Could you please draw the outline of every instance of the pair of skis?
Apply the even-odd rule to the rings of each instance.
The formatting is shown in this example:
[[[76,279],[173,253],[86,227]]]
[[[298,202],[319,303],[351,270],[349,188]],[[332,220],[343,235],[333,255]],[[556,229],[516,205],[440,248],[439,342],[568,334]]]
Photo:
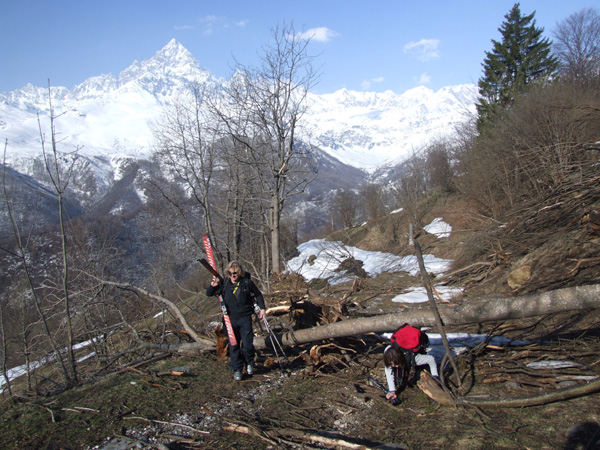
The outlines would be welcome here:
[[[203,234],[203,243],[208,261],[203,258],[199,260],[203,266],[204,266],[210,271],[212,275],[218,278],[222,281],[223,279],[218,273],[211,242],[208,234]],[[225,303],[221,294],[218,297],[229,342],[230,346],[238,345],[237,341]]]
[[[214,276],[218,278],[222,282],[223,279],[218,272],[211,242],[209,237],[207,234],[203,234],[203,242],[207,258],[208,259],[200,258],[197,260]],[[228,312],[224,301],[222,295],[219,295],[218,297],[230,345],[238,345]],[[265,316],[263,320],[281,369],[284,370],[277,348],[281,351],[283,357],[287,360],[282,347],[275,334],[272,330]]]

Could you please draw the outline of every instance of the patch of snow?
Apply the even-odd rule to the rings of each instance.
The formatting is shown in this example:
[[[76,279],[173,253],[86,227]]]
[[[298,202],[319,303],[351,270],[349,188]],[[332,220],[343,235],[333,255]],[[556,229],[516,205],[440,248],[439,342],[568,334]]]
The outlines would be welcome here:
[[[435,218],[431,223],[424,227],[424,230],[429,233],[434,235],[439,238],[449,237],[452,230],[452,227],[448,223],[444,222],[442,218]]]
[[[537,361],[526,364],[527,367],[535,369],[549,369],[570,368],[574,368],[583,367],[582,365],[577,363],[566,361]]]
[[[423,287],[408,288],[406,293],[398,295],[392,299],[393,302],[406,303],[422,303],[428,301],[427,290]],[[442,286],[436,285],[435,288],[438,293],[443,300],[449,300],[462,293],[462,289],[453,287]]]
[[[363,268],[369,276],[375,276],[387,272],[406,272],[414,276],[420,273],[416,256],[409,256],[401,257],[390,253],[362,250],[358,248],[344,245],[338,241],[326,241],[322,239],[317,239],[309,241],[298,246],[299,256],[291,259],[286,266],[286,272],[293,272],[302,275],[306,280],[319,279],[328,279],[331,284],[339,283],[341,278],[347,279],[348,274],[336,272],[342,262],[350,257],[363,262]],[[428,272],[435,274],[441,274],[448,270],[452,261],[438,258],[432,255],[424,255],[423,259]]]

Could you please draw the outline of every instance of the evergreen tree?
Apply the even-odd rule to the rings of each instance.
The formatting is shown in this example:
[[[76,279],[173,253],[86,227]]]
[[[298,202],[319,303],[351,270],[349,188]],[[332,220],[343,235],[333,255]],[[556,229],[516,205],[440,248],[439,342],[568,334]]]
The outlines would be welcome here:
[[[509,107],[515,96],[525,90],[527,85],[537,79],[549,77],[556,71],[558,64],[557,60],[551,55],[551,44],[548,39],[540,37],[545,29],[536,27],[534,18],[535,12],[523,17],[517,2],[506,16],[499,30],[502,36],[501,42],[492,40],[493,50],[486,53],[486,57],[482,65],[484,73],[478,83],[480,97],[477,106],[479,116],[478,123],[478,129],[491,120],[498,109]]]

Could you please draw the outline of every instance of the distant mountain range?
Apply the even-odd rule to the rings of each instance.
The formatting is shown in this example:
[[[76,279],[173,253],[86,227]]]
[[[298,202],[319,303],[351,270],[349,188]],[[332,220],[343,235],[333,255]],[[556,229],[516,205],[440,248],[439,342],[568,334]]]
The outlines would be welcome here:
[[[152,136],[147,123],[158,118],[163,109],[189,88],[191,82],[218,85],[227,81],[213,77],[177,40],[172,40],[148,60],[134,63],[116,77],[111,74],[95,76],[70,90],[64,87],[52,87],[52,102],[56,112],[63,114],[56,126],[58,130],[64,130],[62,145],[67,148],[80,146],[85,156],[124,157],[146,158],[151,150]],[[309,111],[306,117],[305,129],[310,133],[312,143],[331,156],[346,164],[370,172],[384,165],[399,163],[431,139],[452,133],[455,124],[464,120],[466,115],[475,111],[476,85],[466,84],[448,87],[435,92],[425,87],[418,87],[399,95],[390,91],[382,93],[340,90],[331,94],[309,95]],[[20,158],[38,154],[40,150],[37,114],[46,117],[48,113],[48,87],[36,87],[28,84],[24,88],[0,94],[0,133],[3,141],[8,138],[8,161],[18,170]]]
[[[120,181],[119,192],[123,192],[126,179],[134,193],[136,189],[131,167],[140,168],[139,162],[148,162],[152,154],[152,122],[158,120],[165,109],[186,92],[192,83],[207,84],[215,86],[225,84],[228,80],[218,79],[200,65],[198,60],[176,40],[172,40],[148,60],[133,63],[116,77],[111,74],[95,76],[72,88],[50,87],[51,99],[55,114],[61,115],[55,123],[59,150],[66,154],[77,149],[80,157],[74,183],[70,191],[70,199],[79,203],[73,210],[89,214],[93,211],[114,212],[125,207],[115,196],[115,184]],[[432,139],[451,134],[456,124],[463,121],[475,111],[476,85],[467,84],[444,88],[436,92],[420,86],[399,95],[390,91],[379,93],[342,90],[329,94],[308,96],[309,111],[304,117],[303,135],[316,149],[320,175],[304,201],[318,203],[321,197],[340,187],[355,188],[377,170],[390,169],[400,164]],[[7,143],[6,160],[14,180],[29,178],[28,191],[34,186],[33,180],[47,185],[40,167],[41,151],[39,124],[49,134],[49,87],[37,87],[29,84],[21,89],[0,94],[0,140]],[[106,197],[109,193],[115,204],[111,207]]]

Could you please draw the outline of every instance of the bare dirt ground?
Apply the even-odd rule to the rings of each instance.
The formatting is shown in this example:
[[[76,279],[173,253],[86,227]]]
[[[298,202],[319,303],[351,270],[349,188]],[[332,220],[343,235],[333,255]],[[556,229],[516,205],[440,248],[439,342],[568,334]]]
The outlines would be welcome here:
[[[386,343],[375,334],[285,349],[288,361],[282,371],[273,353],[263,351],[258,360],[257,372],[241,382],[233,381],[227,362],[212,354],[192,358],[172,357],[126,370],[99,382],[77,388],[65,393],[18,404],[2,410],[0,427],[4,448],[88,449],[121,450],[137,448],[152,449],[358,448],[451,449],[558,449],[567,450],[600,449],[600,403],[597,394],[525,408],[442,406],[427,396],[416,386],[409,386],[401,395],[402,404],[395,406],[386,401],[383,393],[367,380],[370,376],[384,383],[382,352]],[[597,311],[555,315],[520,322],[461,328],[461,332],[494,334],[529,341],[528,345],[516,347],[479,346],[458,357],[461,387],[451,369],[445,373],[446,383],[456,395],[472,397],[483,396],[500,397],[521,396],[564,388],[600,374],[600,315]],[[527,362],[546,360],[569,361],[572,367],[553,369],[529,369]],[[312,365],[306,356],[315,345],[319,346],[320,360]]]

